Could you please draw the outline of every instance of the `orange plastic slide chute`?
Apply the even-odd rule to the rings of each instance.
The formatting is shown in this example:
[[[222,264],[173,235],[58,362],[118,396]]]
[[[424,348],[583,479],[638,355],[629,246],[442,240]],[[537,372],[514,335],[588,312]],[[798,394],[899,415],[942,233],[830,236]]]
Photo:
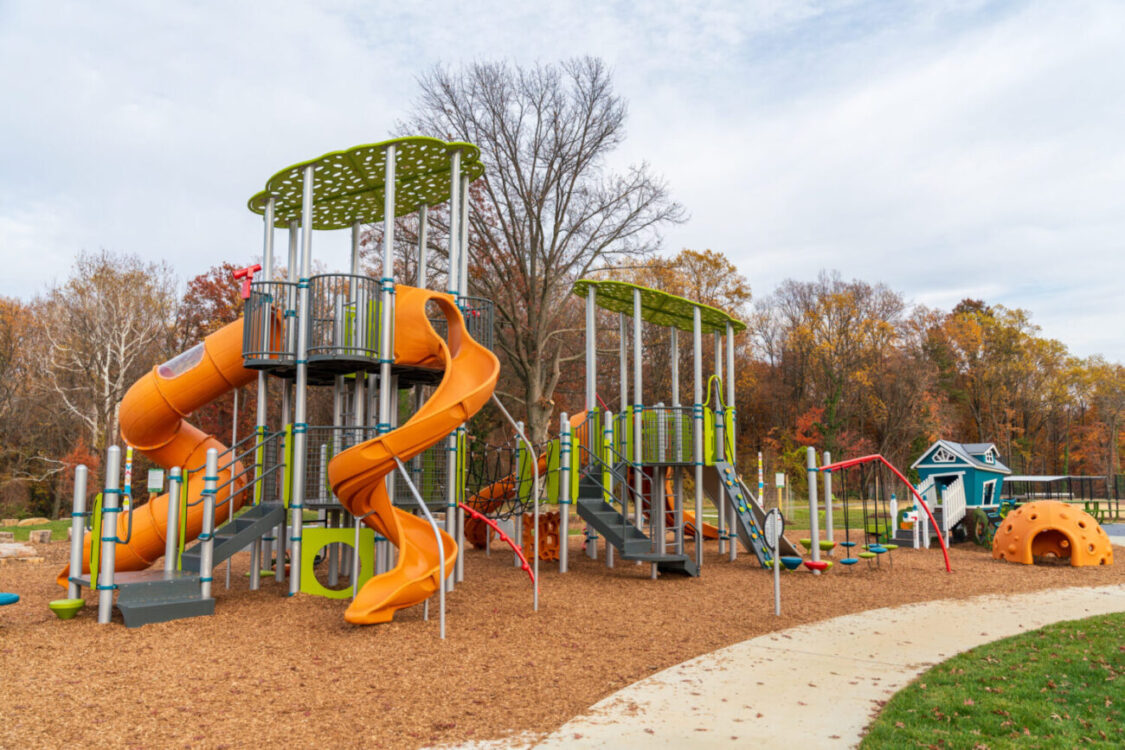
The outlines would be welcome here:
[[[451,296],[429,290],[397,285],[395,309],[395,363],[444,369],[443,379],[428,401],[403,426],[338,454],[328,465],[329,482],[343,506],[356,517],[367,515],[364,522],[398,546],[398,561],[394,568],[367,581],[344,614],[346,621],[357,624],[372,624],[390,621],[396,611],[422,602],[439,589],[442,567],[448,576],[456,559],[457,545],[451,536],[440,530],[445,560],[441,565],[437,541],[427,520],[393,507],[387,492],[385,478],[396,469],[396,457],[404,463],[445,438],[484,406],[491,396],[499,374],[499,362],[492,352],[468,336],[462,315]],[[425,314],[428,302],[436,303],[448,322],[448,344],[434,330]]]
[[[202,342],[149,372],[129,389],[120,405],[121,434],[125,441],[165,469],[180,467],[186,471],[204,466],[207,451],[214,447],[221,455],[229,449],[218,440],[185,421],[184,417],[228,392],[256,380],[257,373],[242,366],[243,320],[239,319],[206,337]],[[127,514],[120,513],[117,523],[117,538],[129,542],[116,545],[115,570],[131,571],[146,569],[164,553],[169,496],[165,494],[150,500],[133,511],[131,536]],[[184,487],[187,502],[185,542],[195,539],[202,529],[203,504],[200,500],[204,486],[204,472],[201,468],[187,477]],[[246,493],[239,492],[245,483],[237,479],[231,488],[235,494],[231,502],[216,508],[216,525],[226,520],[230,512],[243,504]],[[84,541],[83,573],[89,572],[91,533],[86,533]],[[70,574],[69,565],[58,574],[57,582],[64,587]],[[230,477],[230,469],[219,472],[217,485],[223,485]],[[243,470],[236,462],[234,468],[236,476]],[[216,505],[227,498],[224,493],[216,499]]]

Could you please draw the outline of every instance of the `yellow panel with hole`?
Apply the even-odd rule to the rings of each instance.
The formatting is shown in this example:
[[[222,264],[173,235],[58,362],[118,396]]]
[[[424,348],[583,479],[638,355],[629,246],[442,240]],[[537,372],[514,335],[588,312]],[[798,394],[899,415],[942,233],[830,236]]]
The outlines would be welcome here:
[[[316,578],[314,561],[317,553],[329,544],[340,543],[354,548],[355,534],[354,528],[329,529],[317,528],[305,528],[302,533],[301,578],[300,592],[332,599],[347,599],[352,597],[353,589],[351,585],[339,590],[330,589],[321,584]],[[359,588],[374,575],[374,547],[375,535],[373,530],[365,527],[360,529],[359,557],[360,563]]]

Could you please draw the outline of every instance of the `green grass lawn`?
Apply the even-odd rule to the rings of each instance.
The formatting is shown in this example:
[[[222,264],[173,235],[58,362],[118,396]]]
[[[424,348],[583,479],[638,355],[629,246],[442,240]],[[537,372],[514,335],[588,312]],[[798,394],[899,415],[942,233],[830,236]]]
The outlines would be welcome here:
[[[871,749],[888,747],[1021,748],[1125,747],[1125,614],[1114,614],[1058,624],[975,648],[927,671],[889,702],[860,745]]]
[[[15,533],[15,539],[17,542],[22,541],[26,542],[29,538],[29,532],[35,530],[49,529],[52,533],[52,541],[65,540],[67,531],[71,523],[70,519],[62,519],[43,524],[34,525],[22,527],[15,526],[11,527],[1,527],[0,531],[10,531]]]

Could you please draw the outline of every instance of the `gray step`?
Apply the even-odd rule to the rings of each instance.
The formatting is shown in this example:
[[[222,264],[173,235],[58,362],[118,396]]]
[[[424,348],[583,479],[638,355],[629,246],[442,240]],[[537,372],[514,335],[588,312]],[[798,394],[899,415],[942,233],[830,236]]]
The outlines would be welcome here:
[[[270,534],[285,518],[286,510],[281,503],[262,503],[253,507],[215,531],[212,554],[212,562],[215,566],[242,550],[256,540]],[[198,572],[201,568],[201,554],[202,542],[197,541],[191,548],[185,550],[182,557],[182,568],[186,571]]]
[[[620,551],[622,559],[626,560],[656,563],[659,571],[684,573],[693,577],[698,576],[698,570],[689,556],[672,553],[658,553],[653,550],[650,538],[599,497],[597,498],[579,498],[576,504],[578,514],[600,533],[607,541]]]
[[[147,624],[199,616],[214,615],[215,603],[214,598],[200,598],[197,593],[194,598],[182,598],[166,601],[145,602],[145,601],[123,602],[119,599],[116,606],[123,616],[124,624],[130,628],[140,627]]]

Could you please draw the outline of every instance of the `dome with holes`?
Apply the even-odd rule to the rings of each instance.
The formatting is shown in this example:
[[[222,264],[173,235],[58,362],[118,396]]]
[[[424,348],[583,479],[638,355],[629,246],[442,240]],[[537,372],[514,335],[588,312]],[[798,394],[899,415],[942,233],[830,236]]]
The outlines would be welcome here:
[[[1036,558],[1052,556],[1059,559],[1069,559],[1071,566],[1109,565],[1113,564],[1113,550],[1108,536],[1093,517],[1084,511],[1061,501],[1037,501],[1020,506],[1005,516],[994,536],[992,553],[994,558],[1032,565]]]

